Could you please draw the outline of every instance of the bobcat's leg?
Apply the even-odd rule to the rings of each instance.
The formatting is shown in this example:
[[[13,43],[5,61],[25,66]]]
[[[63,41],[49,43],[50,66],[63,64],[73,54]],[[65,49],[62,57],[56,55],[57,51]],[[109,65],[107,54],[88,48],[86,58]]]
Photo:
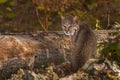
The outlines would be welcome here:
[[[100,60],[98,59],[89,59],[84,65],[82,68],[84,70],[90,69],[88,68],[94,63],[98,62]]]

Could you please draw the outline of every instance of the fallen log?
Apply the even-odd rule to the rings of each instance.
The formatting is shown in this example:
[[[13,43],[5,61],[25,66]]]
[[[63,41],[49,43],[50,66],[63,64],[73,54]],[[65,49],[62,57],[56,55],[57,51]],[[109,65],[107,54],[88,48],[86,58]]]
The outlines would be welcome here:
[[[18,69],[23,68],[32,68],[30,67],[39,68],[44,68],[52,63],[54,63],[56,65],[61,63],[67,61],[70,53],[71,52],[69,42],[69,38],[66,37],[61,34],[59,34],[52,32],[49,33],[43,32],[42,33],[29,35],[27,34],[22,35],[20,34],[14,34],[0,35],[0,63],[1,61],[0,70],[1,70],[0,73],[1,73],[0,78],[5,78],[8,74],[15,73]],[[5,73],[6,75],[4,75]]]

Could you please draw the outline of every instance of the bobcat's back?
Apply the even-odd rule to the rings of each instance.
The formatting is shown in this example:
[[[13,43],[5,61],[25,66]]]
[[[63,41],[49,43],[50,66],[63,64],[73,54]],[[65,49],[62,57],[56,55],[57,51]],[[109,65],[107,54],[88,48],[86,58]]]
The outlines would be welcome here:
[[[77,32],[76,31],[76,35],[75,33],[73,38],[74,46],[74,47],[71,57],[72,70],[75,72],[80,68],[82,68],[86,62],[87,60],[88,62],[88,58],[89,59],[95,54],[96,46],[96,38],[94,34],[91,30],[87,25],[82,23],[83,24],[79,24],[79,28]]]

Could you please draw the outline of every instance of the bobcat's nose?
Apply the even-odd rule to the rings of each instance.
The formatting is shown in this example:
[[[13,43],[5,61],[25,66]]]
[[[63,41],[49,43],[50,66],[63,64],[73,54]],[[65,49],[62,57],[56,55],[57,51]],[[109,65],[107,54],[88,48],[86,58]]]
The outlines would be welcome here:
[[[70,32],[67,30],[66,30],[65,29],[66,33]]]
[[[69,30],[65,30],[66,34],[69,34]]]
[[[67,26],[65,30],[67,32],[69,32],[69,28]]]

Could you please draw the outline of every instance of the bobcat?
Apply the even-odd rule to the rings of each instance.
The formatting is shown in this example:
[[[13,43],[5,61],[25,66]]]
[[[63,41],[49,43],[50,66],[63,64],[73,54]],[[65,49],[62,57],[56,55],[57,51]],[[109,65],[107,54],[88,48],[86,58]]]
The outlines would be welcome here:
[[[73,46],[73,51],[71,55],[71,61],[70,59],[71,67],[72,71],[75,72],[80,68],[82,68],[89,59],[94,55],[96,47],[96,38],[94,34],[90,28],[84,23],[78,20],[77,17],[69,16],[63,17],[65,16],[61,16],[61,21],[62,25],[61,23],[62,26],[61,26],[65,34],[70,36],[72,43],[74,47]]]

